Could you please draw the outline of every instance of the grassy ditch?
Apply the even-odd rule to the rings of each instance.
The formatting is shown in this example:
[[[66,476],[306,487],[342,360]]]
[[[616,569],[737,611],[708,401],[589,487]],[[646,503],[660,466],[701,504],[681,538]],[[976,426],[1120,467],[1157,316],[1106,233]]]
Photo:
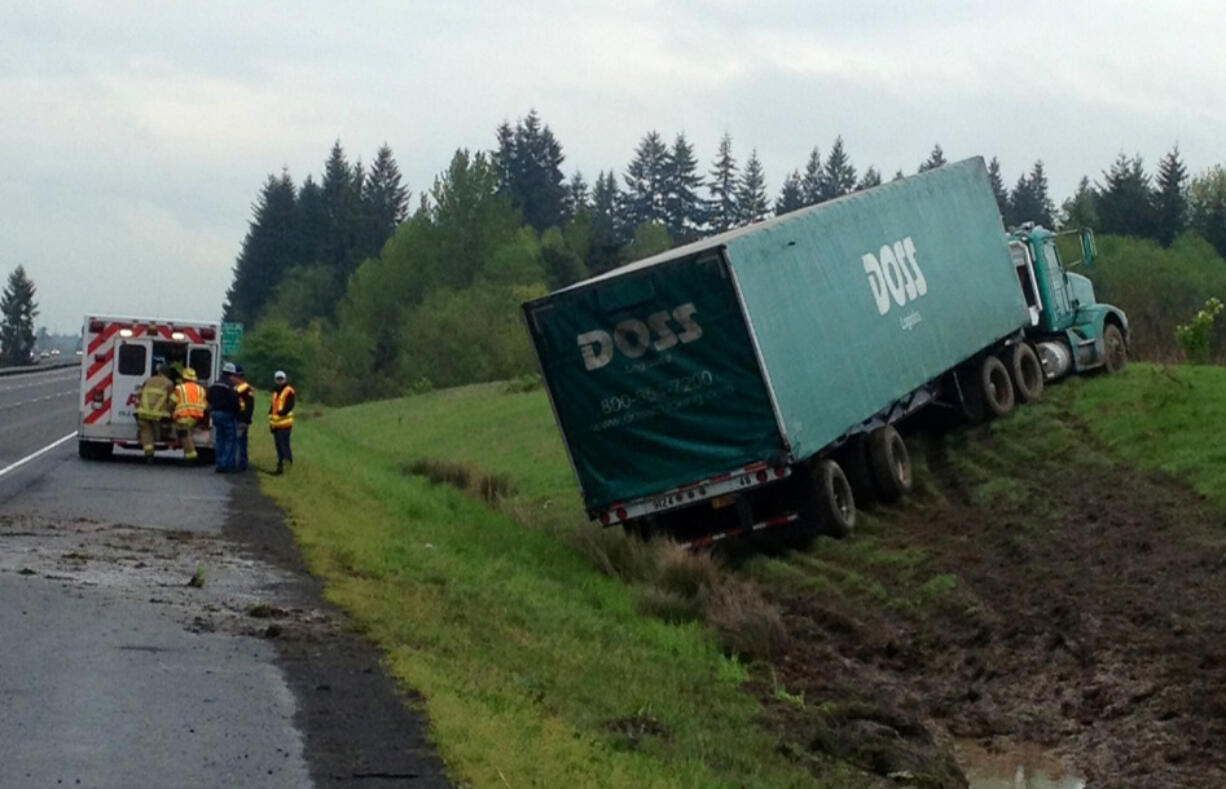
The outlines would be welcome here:
[[[1032,720],[1014,721],[1007,711],[1054,658],[1005,643],[1088,650],[1072,625],[1015,590],[1047,602],[1065,592],[1044,587],[1058,577],[1069,588],[1085,576],[1069,537],[1098,515],[1086,499],[1114,485],[1145,488],[1125,467],[1146,466],[1182,475],[1213,501],[1226,502],[1225,451],[1226,369],[1133,366],[1122,376],[1069,380],[1006,420],[913,443],[919,489],[903,504],[867,510],[850,541],[821,540],[809,551],[777,557],[750,556],[719,563],[659,544],[646,545],[584,524],[570,469],[543,393],[519,386],[481,385],[307,415],[295,432],[297,468],[264,486],[289,512],[311,569],[325,579],[327,592],[386,653],[393,675],[424,694],[435,740],[456,780],[479,786],[884,786],[903,775],[915,786],[947,786],[958,777],[947,735],[980,737],[1001,726],[1048,737]],[[1037,610],[1033,632],[1013,632]],[[1028,667],[1031,676],[1009,674],[1012,664]],[[977,690],[985,671],[997,684]]]

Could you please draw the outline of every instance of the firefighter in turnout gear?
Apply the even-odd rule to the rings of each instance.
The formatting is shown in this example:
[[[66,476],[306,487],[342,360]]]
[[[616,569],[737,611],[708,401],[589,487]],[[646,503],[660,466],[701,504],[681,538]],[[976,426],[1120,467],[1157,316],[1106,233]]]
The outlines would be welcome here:
[[[275,385],[271,394],[269,414],[270,430],[274,439],[277,455],[276,475],[283,473],[285,463],[292,464],[291,435],[293,423],[293,412],[296,396],[295,390],[288,383],[286,374],[282,371],[277,371],[274,376]]]
[[[158,368],[157,372],[143,383],[139,390],[139,401],[135,413],[138,423],[139,437],[146,463],[152,463],[156,441],[161,437],[161,426],[164,421],[168,425],[173,413],[172,395],[175,387],[169,375],[169,368],[163,365]]]
[[[192,432],[198,423],[204,418],[206,403],[206,391],[196,380],[197,376],[194,369],[187,367],[182,372],[182,381],[176,386],[172,395],[173,408],[173,420],[183,448],[185,460],[194,461],[198,457],[194,443]]]

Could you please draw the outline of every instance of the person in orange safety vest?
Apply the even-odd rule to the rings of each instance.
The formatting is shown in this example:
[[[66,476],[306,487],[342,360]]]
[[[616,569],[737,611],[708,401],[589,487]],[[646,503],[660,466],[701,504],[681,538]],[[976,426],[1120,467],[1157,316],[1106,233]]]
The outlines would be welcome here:
[[[171,398],[174,405],[172,418],[183,448],[185,460],[194,461],[198,457],[192,433],[197,424],[204,418],[206,406],[206,391],[198,382],[195,370],[189,367],[182,370],[182,380],[175,388]]]
[[[282,371],[276,371],[274,378],[275,386],[271,393],[269,414],[270,430],[274,439],[277,455],[277,465],[274,473],[281,474],[284,470],[284,464],[288,463],[292,465],[293,459],[290,441],[293,423],[293,413],[296,397],[295,390],[288,383],[286,374]]]

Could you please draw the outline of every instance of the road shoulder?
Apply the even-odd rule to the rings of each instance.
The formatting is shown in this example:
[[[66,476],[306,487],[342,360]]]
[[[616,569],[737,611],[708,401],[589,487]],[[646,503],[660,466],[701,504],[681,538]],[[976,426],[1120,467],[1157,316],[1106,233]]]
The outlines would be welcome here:
[[[318,787],[351,786],[356,779],[378,779],[381,787],[449,787],[442,761],[427,737],[428,726],[419,699],[401,691],[383,669],[380,652],[345,624],[345,616],[323,598],[322,583],[308,573],[283,513],[259,490],[257,472],[233,479],[230,514],[222,533],[236,544],[244,546],[256,558],[280,568],[291,578],[277,597],[293,601],[293,610],[269,610],[265,634],[276,647],[277,661],[298,703],[295,721],[305,740],[305,752],[313,780]],[[299,626],[291,612],[295,610],[328,612],[328,618],[341,623],[322,638],[315,628]]]

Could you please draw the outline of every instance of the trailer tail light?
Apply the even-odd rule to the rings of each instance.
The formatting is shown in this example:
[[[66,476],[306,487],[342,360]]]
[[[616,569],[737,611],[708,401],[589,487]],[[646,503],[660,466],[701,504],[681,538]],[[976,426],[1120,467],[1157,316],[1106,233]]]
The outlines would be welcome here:
[[[602,512],[599,517],[602,526],[609,526],[611,518],[608,512]]]
[[[786,473],[786,469],[782,467],[778,467],[774,469],[774,474],[776,478],[780,478],[784,477]]]
[[[760,470],[755,474],[756,478],[759,483],[765,483],[768,479],[768,473],[764,470]]]
[[[214,329],[210,327],[211,328],[205,328],[200,331],[200,335],[203,340],[210,341],[214,340],[216,336],[216,333]]]
[[[627,512],[625,508],[619,507],[615,513],[616,516],[619,521],[624,521],[627,516]]]
[[[99,320],[90,320],[89,325],[89,331],[92,333],[99,333],[103,331],[105,327],[104,321]]]

